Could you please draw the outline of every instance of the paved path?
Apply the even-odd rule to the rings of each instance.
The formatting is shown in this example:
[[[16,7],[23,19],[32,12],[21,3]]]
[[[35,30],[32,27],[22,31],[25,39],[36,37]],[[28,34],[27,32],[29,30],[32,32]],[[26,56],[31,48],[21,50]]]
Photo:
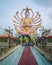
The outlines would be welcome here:
[[[4,53],[2,57],[0,57],[0,60],[2,60],[6,57],[12,53],[20,47],[22,46],[20,45],[17,46],[9,50],[8,51],[4,56]]]
[[[29,46],[26,46],[23,53],[22,54],[22,55],[18,64],[19,65],[38,65],[35,58],[32,53]]]
[[[48,61],[45,57],[45,55],[44,57],[41,53],[40,55],[40,52],[37,51],[36,48],[32,47],[30,47],[32,52],[38,63],[38,65],[52,65],[52,62]]]
[[[11,54],[4,59],[2,60],[0,60],[0,65],[18,65],[18,63],[22,54],[24,50],[24,47],[20,46],[22,47],[19,48]]]

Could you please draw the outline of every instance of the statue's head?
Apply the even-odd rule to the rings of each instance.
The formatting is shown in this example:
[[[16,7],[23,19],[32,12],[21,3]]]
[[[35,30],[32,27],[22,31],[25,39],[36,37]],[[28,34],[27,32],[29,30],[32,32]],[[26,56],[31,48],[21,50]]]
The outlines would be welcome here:
[[[30,13],[28,7],[27,7],[25,11],[25,16],[26,18],[30,17]]]

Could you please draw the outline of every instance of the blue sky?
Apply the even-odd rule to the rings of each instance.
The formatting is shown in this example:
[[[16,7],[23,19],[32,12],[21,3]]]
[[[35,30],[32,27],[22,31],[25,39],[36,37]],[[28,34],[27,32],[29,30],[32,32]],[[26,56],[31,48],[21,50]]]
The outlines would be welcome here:
[[[46,28],[50,29],[51,28],[52,30],[52,0],[0,0],[0,34],[2,34],[4,29],[9,27],[9,26],[14,29],[14,28],[12,20],[13,20],[13,15],[17,12],[15,11],[19,11],[19,13],[20,13],[22,9],[27,7],[28,6],[30,8],[36,13],[36,11],[39,11],[42,17],[42,25]],[[15,30],[14,31],[15,33]]]

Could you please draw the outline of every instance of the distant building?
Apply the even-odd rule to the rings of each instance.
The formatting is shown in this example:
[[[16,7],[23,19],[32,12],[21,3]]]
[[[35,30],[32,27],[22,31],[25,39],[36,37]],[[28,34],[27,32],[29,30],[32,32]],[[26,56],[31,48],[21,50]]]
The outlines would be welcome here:
[[[0,38],[0,45],[3,46],[1,45],[6,46],[8,45],[9,47],[9,40],[10,38],[10,43],[11,47],[14,46],[16,46],[16,40],[14,36],[12,35],[9,36],[5,34],[6,35],[1,35]],[[3,43],[5,44],[2,44]]]
[[[52,31],[48,32],[42,35],[40,39],[39,38],[40,44],[45,46],[44,43],[45,42],[48,49],[52,48],[52,32],[50,32]]]

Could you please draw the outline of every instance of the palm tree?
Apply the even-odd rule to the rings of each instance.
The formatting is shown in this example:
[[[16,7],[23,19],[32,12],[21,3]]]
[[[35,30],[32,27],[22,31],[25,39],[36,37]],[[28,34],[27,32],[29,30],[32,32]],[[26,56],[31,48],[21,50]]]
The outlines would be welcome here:
[[[9,48],[11,48],[11,46],[10,43],[11,45],[10,40],[10,35],[12,34],[13,36],[13,31],[12,33],[13,29],[10,29],[10,26],[9,29],[5,29],[6,32],[8,32],[9,42]]]

